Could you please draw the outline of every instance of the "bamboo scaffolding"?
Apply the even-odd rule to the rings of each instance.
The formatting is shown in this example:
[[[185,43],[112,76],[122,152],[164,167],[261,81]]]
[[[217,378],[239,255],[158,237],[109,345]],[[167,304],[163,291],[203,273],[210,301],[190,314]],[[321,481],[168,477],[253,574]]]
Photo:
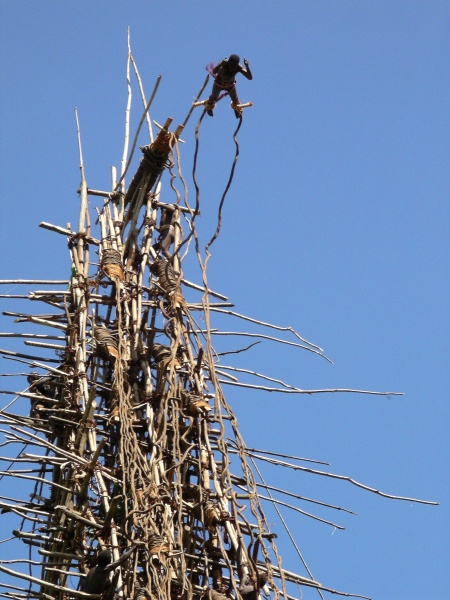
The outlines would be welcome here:
[[[387,494],[347,477],[298,465],[284,460],[329,463],[246,447],[222,388],[227,385],[279,393],[311,394],[340,392],[395,396],[399,393],[343,389],[304,390],[252,369],[217,364],[222,355],[242,353],[264,340],[306,350],[331,362],[321,347],[303,338],[293,327],[283,327],[228,310],[235,305],[224,295],[209,288],[206,269],[211,245],[220,231],[221,213],[215,235],[201,255],[196,223],[200,213],[200,192],[194,170],[195,208],[189,207],[187,185],[181,172],[179,138],[195,106],[191,107],[183,124],[171,132],[172,120],[169,116],[154,137],[149,112],[159,85],[160,75],[148,100],[131,49],[128,31],[126,82],[125,132],[119,179],[113,166],[110,191],[87,186],[79,119],[75,110],[80,172],[80,208],[77,231],[43,222],[38,226],[67,237],[72,274],[68,280],[36,279],[0,280],[1,285],[30,287],[26,294],[7,289],[1,298],[46,302],[50,314],[3,312],[18,322],[59,329],[59,336],[46,333],[0,333],[0,337],[56,352],[59,358],[47,358],[0,349],[1,356],[42,372],[7,374],[27,378],[30,385],[22,391],[0,391],[15,398],[0,411],[2,447],[24,445],[15,457],[0,456],[5,466],[0,478],[13,478],[33,486],[28,499],[0,496],[0,509],[22,520],[10,539],[27,545],[29,558],[0,561],[0,571],[13,580],[27,582],[28,588],[0,584],[19,593],[0,592],[1,597],[65,600],[85,598],[108,600],[227,600],[251,600],[260,598],[260,574],[267,576],[267,592],[275,600],[292,598],[292,585],[315,588],[322,599],[322,592],[367,598],[326,587],[314,579],[281,514],[280,506],[339,529],[344,527],[285,501],[288,497],[353,514],[350,510],[265,484],[255,461],[342,480],[383,497],[432,504],[436,503]],[[309,576],[298,575],[285,570],[261,504],[270,502],[275,508]],[[282,332],[279,338],[257,332],[225,331],[211,326],[212,312]],[[131,63],[135,73],[144,110],[129,151],[132,96]],[[218,352],[212,346],[212,336],[242,336],[258,340],[241,349]],[[150,143],[141,147],[143,157],[127,189],[125,183],[144,120],[148,125]],[[191,282],[182,270],[192,240],[201,272],[201,283]],[[89,588],[94,572],[102,571],[101,556],[112,559],[103,574],[102,595]],[[6,412],[11,404],[24,398],[30,401],[29,415]],[[279,385],[275,387],[241,382],[233,373],[240,373]],[[18,562],[27,565],[28,574],[4,566]],[[88,198],[101,204],[93,208],[97,221],[91,220]],[[61,286],[54,290],[30,289],[34,285]],[[198,325],[192,313],[200,312],[206,328]],[[236,134],[234,138],[237,150],[230,177],[230,185],[239,150]],[[170,175],[170,186],[162,187],[165,171]],[[284,500],[273,498],[271,491],[283,494]],[[193,103],[198,103],[208,77]],[[200,120],[196,130],[197,151]],[[26,412],[21,402],[17,412]],[[94,249],[99,259],[89,256]]]

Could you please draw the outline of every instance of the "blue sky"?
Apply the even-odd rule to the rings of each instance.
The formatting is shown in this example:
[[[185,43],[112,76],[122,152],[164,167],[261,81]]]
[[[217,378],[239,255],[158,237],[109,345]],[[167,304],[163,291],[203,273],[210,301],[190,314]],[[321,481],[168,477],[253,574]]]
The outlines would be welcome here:
[[[239,98],[255,104],[246,111],[239,137],[240,155],[233,184],[226,200],[222,230],[209,265],[211,286],[229,297],[239,312],[280,325],[289,325],[326,350],[334,365],[309,353],[267,342],[236,358],[232,364],[266,373],[305,389],[346,388],[404,392],[401,398],[340,394],[297,396],[257,393],[225,387],[227,399],[236,412],[248,446],[328,461],[332,472],[347,475],[388,493],[440,501],[438,508],[380,498],[343,482],[263,466],[268,482],[355,511],[358,517],[298,505],[347,527],[343,533],[294,513],[284,513],[314,576],[326,586],[379,599],[444,598],[449,587],[444,561],[448,554],[448,284],[448,191],[449,127],[448,46],[450,7],[448,2],[389,1],[175,2],[70,1],[12,2],[0,2],[1,92],[0,138],[2,278],[68,278],[70,264],[64,238],[36,227],[41,220],[60,225],[77,222],[79,173],[74,108],[78,106],[88,186],[109,190],[111,164],[119,167],[122,152],[126,95],[126,31],[130,25],[132,49],[148,96],[159,73],[163,78],[151,114],[160,123],[168,116],[181,123],[205,77],[205,66],[233,52],[249,59],[255,80],[238,79]],[[218,204],[234,157],[233,132],[237,122],[225,99],[201,127],[198,174],[202,201],[200,229],[206,243],[215,229]],[[182,167],[193,199],[192,162],[197,109],[183,134]],[[301,572],[298,558],[287,542],[279,541],[285,568]],[[235,320],[216,320],[221,329],[249,331],[251,326]],[[134,85],[132,131],[137,127],[142,108]],[[1,317],[1,331],[12,331],[12,320]],[[13,372],[14,364],[1,359],[1,372]],[[16,310],[11,301],[1,300],[1,310]],[[15,349],[19,346],[1,339],[0,346]],[[268,511],[276,532],[282,528]],[[318,594],[304,589],[305,600]],[[9,552],[0,544],[0,558]],[[226,344],[240,347],[241,339]]]

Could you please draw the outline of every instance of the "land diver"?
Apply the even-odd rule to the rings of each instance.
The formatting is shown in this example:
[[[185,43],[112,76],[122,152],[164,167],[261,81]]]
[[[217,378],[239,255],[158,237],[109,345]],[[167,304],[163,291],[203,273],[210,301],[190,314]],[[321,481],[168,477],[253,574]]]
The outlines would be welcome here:
[[[244,62],[245,68],[241,65],[239,56],[235,54],[231,54],[230,56],[225,58],[217,65],[212,69],[212,73],[215,78],[211,94],[205,104],[205,110],[209,116],[214,116],[213,110],[221,92],[223,91],[229,94],[232,101],[230,106],[233,108],[236,118],[242,117],[242,108],[240,104],[236,89],[236,81],[235,77],[239,72],[249,80],[253,80],[253,76],[248,61],[245,57]]]

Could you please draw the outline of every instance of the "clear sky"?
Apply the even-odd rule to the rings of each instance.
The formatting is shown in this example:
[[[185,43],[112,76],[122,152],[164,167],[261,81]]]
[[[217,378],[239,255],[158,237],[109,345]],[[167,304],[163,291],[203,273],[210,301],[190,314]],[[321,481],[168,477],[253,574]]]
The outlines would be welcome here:
[[[450,2],[437,0],[246,1],[47,1],[0,1],[1,86],[0,90],[1,256],[0,278],[67,278],[71,267],[64,237],[37,228],[41,220],[63,226],[77,223],[79,173],[74,107],[79,109],[88,186],[109,190],[111,165],[121,166],[126,96],[126,33],[130,25],[132,47],[148,96],[159,73],[163,76],[151,117],[161,123],[169,116],[181,123],[205,77],[205,66],[235,52],[249,59],[254,81],[238,78],[239,98],[255,103],[245,113],[239,137],[240,155],[233,184],[225,203],[222,230],[209,265],[211,286],[229,297],[237,311],[268,322],[291,326],[324,349],[334,364],[301,350],[266,342],[227,362],[258,371],[305,389],[344,388],[404,392],[399,398],[350,394],[290,395],[256,393],[225,387],[227,400],[236,411],[247,446],[331,462],[330,470],[392,494],[439,501],[438,507],[388,500],[356,488],[346,482],[261,465],[269,483],[358,512],[358,517],[299,502],[301,508],[346,526],[343,532],[285,509],[284,514],[315,579],[332,588],[364,594],[378,600],[443,599],[448,593],[448,357],[448,224],[449,101],[448,70]],[[213,120],[205,117],[201,128],[198,172],[202,202],[201,230],[206,241],[215,229],[217,209],[234,157],[233,132],[237,123],[226,99],[218,103]],[[182,166],[193,200],[192,163],[197,108],[183,135]],[[282,538],[282,527],[270,511],[273,530],[279,533],[284,567],[303,573],[296,551]],[[217,322],[222,329],[248,331],[251,325],[231,319]],[[138,91],[134,85],[132,131],[142,115]],[[0,386],[25,387],[23,379],[4,378]],[[0,358],[0,372],[14,372],[16,365]],[[12,320],[1,316],[1,331],[12,331]],[[0,516],[1,539],[7,536],[8,519]],[[1,310],[14,310],[19,304],[1,299]],[[0,347],[19,350],[19,344],[0,339]],[[316,592],[304,589],[304,599],[319,598]],[[0,559],[9,556],[6,544],[0,546]],[[166,201],[174,200],[166,179]],[[242,338],[226,344],[242,348]],[[8,288],[0,293],[19,293],[25,290]],[[144,130],[139,143],[149,143]]]

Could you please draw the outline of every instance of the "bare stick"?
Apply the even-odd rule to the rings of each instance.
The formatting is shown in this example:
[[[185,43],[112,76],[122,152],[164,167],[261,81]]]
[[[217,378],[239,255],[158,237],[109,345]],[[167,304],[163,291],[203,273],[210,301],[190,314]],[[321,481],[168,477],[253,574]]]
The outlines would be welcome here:
[[[58,285],[67,284],[69,280],[41,280],[43,279],[35,280],[30,280],[18,279],[16,280],[0,280],[0,284],[5,284],[9,285],[12,284],[21,285],[36,284]]]
[[[88,207],[87,189],[87,185],[85,175],[81,141],[81,136],[77,108],[75,108],[75,113],[77,129],[78,146],[79,150],[80,170],[81,177],[80,192],[80,210],[79,225],[78,230],[80,234],[85,232],[86,215]]]
[[[217,374],[228,378],[232,381],[238,382],[238,379],[235,377],[227,373],[221,371],[220,369],[216,368],[215,371]]]
[[[370,395],[389,396],[393,395],[396,396],[400,396],[404,393],[394,392],[384,392],[350,389],[344,388],[328,389],[306,390],[298,388],[287,389],[283,388],[274,388],[242,383],[235,383],[219,380],[220,383],[225,383],[229,385],[234,385],[245,388],[257,389],[270,392],[301,394],[335,393],[354,393]]]
[[[205,293],[205,288],[197,284],[191,282],[183,278],[182,277],[181,282],[185,285],[191,288],[202,292]],[[229,300],[226,296],[213,291],[208,289],[206,293],[210,295],[218,298],[225,301]]]
[[[152,104],[161,80],[162,76],[160,75],[157,79],[151,96],[145,108],[136,132],[129,158],[124,172],[119,181],[116,185],[115,189],[119,189],[118,188],[127,172],[132,159],[142,125],[146,116],[148,117],[148,111]]]
[[[221,352],[217,352],[216,355],[219,356],[224,356],[230,354],[234,354],[244,352],[248,350],[254,346],[259,344],[262,342],[258,341],[257,341],[241,349],[234,350]]]
[[[39,223],[39,227],[65,235],[69,237],[76,235],[76,233],[70,229],[64,228],[44,222]],[[83,237],[88,243],[99,246],[100,245],[100,241],[91,237],[87,235]],[[68,283],[68,281],[64,281],[66,282],[61,283]]]
[[[226,310],[215,308],[210,310],[212,310],[233,316],[263,326],[281,331],[289,331],[296,337],[300,340],[309,345],[315,348],[321,352],[323,352],[322,348],[310,342],[301,336],[290,326],[286,327],[279,326],[252,318],[233,311]]]
[[[16,505],[0,502],[0,507],[9,511],[13,512],[24,518],[32,519],[26,516],[27,513],[31,513],[43,516],[45,517],[48,516],[48,513],[44,511],[40,511],[36,509],[29,507],[25,507],[20,505]],[[37,522],[44,522],[40,519],[36,519]],[[6,510],[2,512],[7,512]],[[1,561],[4,562],[6,561]]]
[[[128,27],[127,34],[128,47],[127,64],[126,72],[127,88],[127,103],[125,115],[125,129],[124,146],[121,164],[121,180],[125,186],[124,178],[128,151],[129,139],[129,132],[130,126],[129,127],[132,93],[130,75],[131,48],[130,45],[130,27]]]
[[[28,297],[32,300],[41,300],[40,296],[45,297],[41,301],[47,301],[46,299],[50,298],[56,300],[60,295],[61,297],[59,300],[61,303],[64,299],[64,297],[70,295],[70,289],[64,290],[36,290],[30,291]]]
[[[56,483],[46,479],[27,475],[16,472],[4,471],[0,471],[0,475],[5,476],[21,478],[26,480],[30,480],[40,482],[57,488],[67,492],[72,493],[71,489],[60,485]]]
[[[62,345],[46,343],[42,342],[29,341],[25,341],[24,344],[30,346],[37,347],[41,347],[49,349],[51,349],[59,351],[63,351],[67,349],[67,347]]]
[[[58,363],[60,363],[60,360],[48,358],[39,357],[31,355],[24,354],[6,350],[0,349],[0,354],[5,355],[7,355],[11,357],[18,357],[28,359],[34,359],[41,360],[49,362]],[[4,357],[7,358],[7,356]]]
[[[254,458],[268,462],[277,466],[282,466],[290,468],[294,470],[299,470],[313,474],[346,481],[356,486],[381,496],[392,499],[412,502],[430,505],[439,505],[439,502],[418,499],[393,495],[382,492],[376,489],[363,484],[347,476],[340,475],[321,471],[284,462],[285,461],[279,461],[249,452],[247,453]]]
[[[53,321],[32,316],[27,316],[26,321],[59,329],[64,331],[67,329],[67,325]]]
[[[70,510],[64,506],[59,505],[54,508],[55,512],[59,511],[69,516],[73,519],[77,521],[85,524],[91,527],[98,529],[103,529],[104,525],[98,523],[94,520],[88,519],[75,512]]]
[[[330,463],[324,461],[320,461],[315,459],[311,459],[278,453],[271,451],[257,449],[246,447],[244,452],[257,452],[261,454],[265,454],[279,457],[284,458],[306,462],[310,462],[324,465],[329,466]]]
[[[25,392],[18,392],[7,390],[0,390],[0,394],[5,394],[14,395],[18,397],[24,397],[32,399],[40,400],[44,400],[47,402],[52,402],[56,404],[59,401],[48,398],[44,397],[46,396],[41,395],[31,392],[23,391]]]
[[[17,578],[32,582],[40,585],[45,588],[45,587],[50,588],[56,591],[61,592],[66,592],[70,594],[70,596],[75,596],[81,598],[96,600],[101,600],[101,594],[90,594],[74,590],[39,579],[7,568],[0,565],[0,571]]]
[[[4,359],[9,360],[14,360],[14,361],[29,365],[33,368],[40,368],[48,372],[51,372],[65,376],[68,376],[65,372],[45,364],[38,362],[34,361],[25,360],[11,356],[4,356]],[[7,351],[1,351],[0,349],[0,353],[5,354],[5,353],[12,354]],[[55,360],[51,362],[56,362],[60,363],[60,361]],[[16,353],[11,353],[14,354]]]
[[[289,572],[283,569],[282,572],[288,581],[309,587],[313,587],[317,589],[323,599],[322,591],[327,592],[333,594],[342,596],[347,597],[359,598],[365,600],[371,600],[371,598],[367,596],[353,593],[346,592],[342,592],[331,588],[326,587],[320,584],[318,586],[311,582],[305,581],[301,581],[297,575],[293,574],[289,576]],[[298,600],[296,597],[286,594],[280,593],[287,600]]]
[[[3,311],[2,315],[14,317],[18,317],[15,322],[25,322],[30,321],[31,318],[36,318],[52,320],[53,319],[60,321],[65,319],[65,315],[61,313],[55,314],[36,314],[32,315],[25,313],[21,313],[9,311]]]
[[[22,372],[24,373],[0,373],[0,377],[24,377],[28,376],[29,373]]]
[[[39,339],[56,340],[63,340],[66,338],[63,336],[55,336],[44,334],[37,334],[15,333],[6,333],[0,332],[0,337],[25,338]]]
[[[274,337],[256,333],[240,332],[232,332],[214,331],[210,331],[216,335],[223,335],[242,336],[249,337],[266,339],[280,343],[288,345],[305,349],[324,358],[331,363],[333,362],[321,352],[316,350],[313,348],[304,345]]]
[[[256,483],[256,486],[265,489],[275,491],[294,498],[304,501],[319,505],[336,510],[342,511],[354,515],[358,515],[355,512],[345,508],[333,505],[320,501],[301,496],[285,490],[264,484]]]
[[[26,294],[21,294],[23,295],[17,294],[0,294],[0,298],[7,299],[29,299],[29,296]]]
[[[251,370],[240,368],[228,366],[220,365],[220,370],[228,370],[245,373],[250,374],[263,379],[266,380],[281,384],[285,388],[293,390],[297,389],[297,388],[280,380],[272,378],[263,374],[261,374]]]
[[[134,58],[131,53],[130,56],[138,83],[139,88],[144,108],[144,112],[143,119],[145,115],[145,117],[148,125],[149,135],[151,143],[153,143],[154,139],[152,125],[150,116],[149,111],[150,106],[147,105],[146,98],[142,82],[138,68]],[[158,86],[161,78],[159,75],[157,82]],[[140,130],[140,127],[137,129]]]
[[[203,306],[202,304],[198,302],[194,303],[188,302],[187,305],[189,309],[194,310],[199,310],[203,311]],[[211,306],[234,306],[234,304],[230,302],[219,302],[215,303],[210,303]],[[25,296],[26,298],[29,296]]]
[[[274,504],[278,504],[300,513],[308,517],[323,523],[331,526],[339,530],[345,530],[345,527],[339,525],[335,523],[319,517],[282,501],[269,497],[263,496],[259,494],[259,498],[270,502]]]
[[[196,102],[198,101],[206,86],[209,80],[209,74],[208,74],[205,79],[205,80],[196,97],[185,119],[183,123],[183,127],[185,127],[195,107]]]
[[[20,431],[21,434],[27,436],[33,440],[35,440],[36,445],[37,445],[51,449],[56,455],[60,455],[64,457],[85,467],[89,466],[89,462],[85,459],[58,446],[33,434],[30,432],[26,432],[14,426],[10,427],[15,431]],[[27,442],[27,440],[16,434],[13,436],[18,440]],[[108,471],[107,469],[103,469],[104,473]],[[7,435],[12,437],[10,433]],[[29,442],[30,444],[33,442]]]
[[[305,560],[282,515],[277,505],[275,503],[274,507],[277,514],[297,553],[311,579],[314,580],[314,577]],[[251,462],[262,482],[265,486],[265,481],[258,467],[253,458],[250,458]],[[281,563],[274,569],[279,571],[279,576],[281,576],[283,582],[286,575],[281,568]],[[320,597],[324,600],[322,593],[318,591]],[[313,582],[317,584],[316,588],[322,585],[317,582]],[[268,492],[270,497],[272,498],[271,492],[266,488]],[[283,594],[286,594],[286,590],[283,587]]]

